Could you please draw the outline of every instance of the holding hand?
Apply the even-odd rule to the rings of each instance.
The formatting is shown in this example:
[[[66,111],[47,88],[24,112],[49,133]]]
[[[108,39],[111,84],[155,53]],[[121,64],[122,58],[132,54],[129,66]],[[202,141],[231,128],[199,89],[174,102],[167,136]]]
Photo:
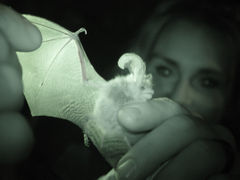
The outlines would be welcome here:
[[[234,147],[235,144],[231,134],[224,128],[217,125],[211,125],[201,118],[194,116],[188,111],[181,106],[167,98],[153,100],[139,104],[132,104],[127,106],[120,110],[119,115],[119,122],[129,135],[129,138],[133,139],[137,142],[125,156],[120,160],[116,169],[116,173],[111,172],[112,176],[116,176],[119,179],[145,179],[154,173],[153,179],[161,179],[168,180],[177,179],[179,180],[204,179],[212,175],[219,173],[224,170],[227,162],[227,155],[223,145],[218,141],[226,141]],[[131,138],[135,135],[139,136],[140,133],[143,137],[138,140]]]
[[[24,99],[23,93],[23,89],[21,77],[21,68],[16,55],[16,51],[31,51],[39,47],[41,43],[41,35],[37,28],[34,26],[23,17],[9,7],[0,4],[0,45],[1,49],[0,54],[0,114],[0,163],[14,163],[24,158],[28,153],[33,142],[33,136],[32,131],[23,116],[21,116],[19,112],[22,107]]]

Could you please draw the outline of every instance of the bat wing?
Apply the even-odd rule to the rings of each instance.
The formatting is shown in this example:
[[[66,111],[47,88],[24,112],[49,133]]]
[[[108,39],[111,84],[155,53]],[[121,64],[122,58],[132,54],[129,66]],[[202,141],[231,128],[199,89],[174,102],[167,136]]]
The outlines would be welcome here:
[[[97,93],[97,86],[89,86],[86,81],[99,84],[106,82],[95,70],[91,64],[86,54],[78,37],[77,33],[73,33],[57,24],[43,18],[30,15],[24,15],[27,19],[39,29],[42,35],[43,40],[40,48],[32,52],[17,52],[18,57],[22,68],[23,73],[22,77],[24,88],[24,93],[31,112],[32,116],[48,116],[66,119],[76,124],[81,127],[83,127],[83,123],[87,120],[87,115],[92,112]]]

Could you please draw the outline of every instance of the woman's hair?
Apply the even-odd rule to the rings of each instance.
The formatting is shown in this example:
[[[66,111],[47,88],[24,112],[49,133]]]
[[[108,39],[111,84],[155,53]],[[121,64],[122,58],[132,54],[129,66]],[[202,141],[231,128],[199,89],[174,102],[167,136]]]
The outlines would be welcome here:
[[[130,50],[138,54],[148,63],[151,59],[149,59],[149,55],[157,40],[159,33],[170,23],[182,19],[188,20],[191,22],[195,23],[209,27],[215,31],[218,32],[227,37],[230,37],[232,41],[235,48],[233,52],[237,53],[236,54],[236,71],[233,84],[233,88],[232,97],[229,102],[226,111],[226,117],[222,118],[225,120],[222,123],[229,128],[230,128],[237,138],[238,140],[240,137],[240,119],[238,113],[240,109],[240,101],[239,94],[240,90],[239,85],[239,78],[237,77],[239,69],[240,45],[240,14],[238,14],[238,9],[240,10],[236,3],[228,1],[227,3],[221,2],[217,2],[204,0],[200,1],[188,0],[176,0],[174,1],[168,1],[161,3],[156,7],[154,11],[147,20],[142,27],[131,45]]]
[[[130,45],[130,50],[135,52],[142,56],[144,60],[148,61],[148,55],[156,40],[158,35],[164,28],[168,24],[174,21],[181,19],[186,19],[192,22],[196,23],[200,23],[216,30],[217,31],[225,34],[232,37],[235,42],[237,47],[240,47],[240,33],[239,35],[240,14],[237,13],[237,6],[233,3],[223,3],[206,0],[204,0],[197,2],[193,0],[171,0],[167,1],[164,1],[159,4],[150,15],[142,27],[137,33],[137,35]]]

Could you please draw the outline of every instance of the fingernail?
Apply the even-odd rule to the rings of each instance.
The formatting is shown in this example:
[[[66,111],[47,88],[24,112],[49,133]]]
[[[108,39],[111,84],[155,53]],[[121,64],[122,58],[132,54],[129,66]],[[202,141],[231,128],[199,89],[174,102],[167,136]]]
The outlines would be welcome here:
[[[139,116],[140,111],[136,108],[132,107],[127,107],[125,108],[121,108],[123,109],[119,110],[118,114],[118,118],[119,120],[122,124],[123,125],[127,127],[130,125],[131,126],[133,124],[135,124],[135,120],[137,120]]]
[[[28,37],[31,42],[31,44],[29,44],[28,50],[33,50],[37,48],[41,45],[42,40],[42,36],[40,31],[37,26],[32,23],[32,22],[22,15],[21,17],[25,23],[26,32],[28,35]]]
[[[42,40],[42,36],[41,33],[37,27],[32,24],[28,26],[27,29],[29,37],[29,38],[32,42],[32,49],[29,50],[33,50],[37,48],[41,45]]]
[[[135,171],[136,173],[136,165],[134,161],[132,160],[128,160],[124,162],[117,167],[116,171],[119,178],[119,179],[124,180],[124,179],[128,180],[129,178],[129,180],[134,178],[136,174]]]

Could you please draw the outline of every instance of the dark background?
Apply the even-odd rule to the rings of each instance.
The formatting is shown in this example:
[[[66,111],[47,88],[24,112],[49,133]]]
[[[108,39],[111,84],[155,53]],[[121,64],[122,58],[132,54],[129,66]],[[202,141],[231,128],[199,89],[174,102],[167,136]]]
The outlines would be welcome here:
[[[40,1],[28,0],[0,0],[0,2],[11,7],[20,13],[36,15],[55,22],[71,31],[77,31],[80,27],[84,27],[88,30],[88,35],[80,34],[80,38],[84,48],[91,62],[98,73],[106,79],[110,79],[114,77],[114,71],[118,59],[123,53],[127,51],[130,41],[134,38],[137,31],[140,26],[154,8],[157,2],[163,0],[147,0],[143,1],[137,0],[112,0],[107,1],[99,0],[74,0],[44,0]],[[28,110],[26,113],[27,105],[25,102],[24,113],[31,122],[36,122],[37,126],[34,130],[36,144],[31,157],[21,164],[19,170],[21,179],[28,180],[26,179],[36,180],[40,179],[49,180],[69,179],[73,180],[88,176],[90,177],[86,179],[95,179],[104,173],[108,172],[109,167],[93,146],[87,148],[83,145],[82,132],[78,127],[67,121],[54,118],[39,117],[30,119]]]
[[[80,27],[84,27],[87,29],[88,35],[80,34],[80,38],[87,54],[91,62],[99,74],[103,76],[105,79],[109,79],[113,77],[113,67],[117,65],[117,61],[121,54],[127,51],[129,41],[134,38],[135,33],[139,26],[144,20],[157,2],[157,0],[147,0],[143,1],[135,0],[113,0],[105,1],[101,0],[97,1],[91,0],[58,0],[60,1],[52,0],[44,0],[40,1],[28,0],[1,0],[2,3],[10,6],[17,11],[21,13],[30,14],[46,18],[57,23],[71,31],[77,31]]]

